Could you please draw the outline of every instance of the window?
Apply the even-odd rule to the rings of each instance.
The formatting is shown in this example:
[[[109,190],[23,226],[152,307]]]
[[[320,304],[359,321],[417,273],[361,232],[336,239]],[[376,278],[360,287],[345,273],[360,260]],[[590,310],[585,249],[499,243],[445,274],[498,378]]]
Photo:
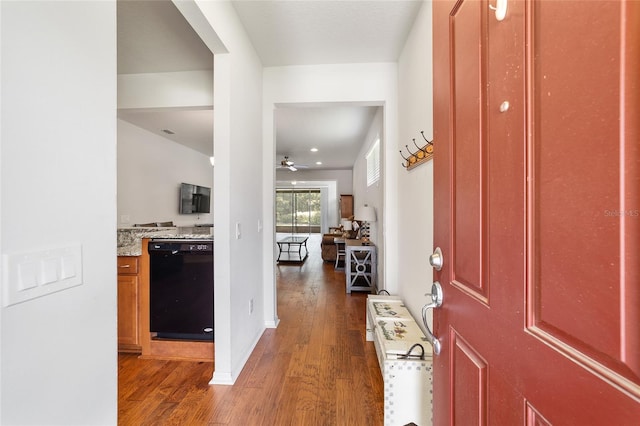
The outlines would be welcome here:
[[[307,233],[316,233],[320,232],[321,205],[321,195],[319,189],[290,190],[288,189],[276,189],[276,232]]]
[[[367,170],[367,186],[371,186],[379,180],[380,176],[380,140],[378,137],[369,151],[366,156]]]

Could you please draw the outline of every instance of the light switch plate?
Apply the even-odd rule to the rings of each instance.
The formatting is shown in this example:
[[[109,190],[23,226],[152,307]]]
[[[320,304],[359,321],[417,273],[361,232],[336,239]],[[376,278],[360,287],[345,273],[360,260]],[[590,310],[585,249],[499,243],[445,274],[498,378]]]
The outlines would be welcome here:
[[[65,246],[4,254],[2,258],[3,264],[2,289],[2,305],[6,307],[32,299],[77,286],[82,284],[82,248],[80,243]]]

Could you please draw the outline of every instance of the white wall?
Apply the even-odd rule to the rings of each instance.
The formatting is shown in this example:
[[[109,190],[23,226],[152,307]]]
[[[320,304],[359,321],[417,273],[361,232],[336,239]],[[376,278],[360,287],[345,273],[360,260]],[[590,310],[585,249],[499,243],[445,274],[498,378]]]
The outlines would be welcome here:
[[[86,2],[4,2],[0,3],[1,25],[1,84],[2,93],[1,124],[0,248],[3,255],[20,251],[30,251],[77,242],[82,246],[82,285],[1,309],[0,351],[1,397],[1,424],[92,425],[117,423],[116,238],[116,6],[114,1]]]
[[[289,106],[296,103],[341,103],[384,106],[383,118],[382,153],[383,158],[389,156],[388,151],[397,153],[397,85],[398,79],[396,63],[377,63],[373,64],[346,64],[278,67],[264,68],[263,116],[263,209],[265,213],[265,230],[273,229],[274,213],[274,199],[273,194],[275,153],[274,110],[280,104]],[[383,227],[384,235],[379,240],[384,239],[386,254],[380,263],[386,277],[379,277],[383,280],[389,281],[388,277],[396,278],[398,266],[397,247],[396,198],[395,191],[398,171],[394,168],[382,169],[384,201],[386,208]],[[267,232],[264,239],[264,264],[265,290],[271,292],[266,299],[273,307],[273,323],[277,324],[276,300],[274,266],[275,262],[275,246],[274,235]]]
[[[230,2],[215,2],[203,0],[173,2],[214,54],[214,149],[216,160],[214,171],[214,211],[216,260],[214,276],[215,284],[214,320],[216,324],[215,367],[212,383],[231,384],[236,380],[271,316],[265,312],[264,285],[263,271],[258,265],[262,264],[263,254],[262,234],[263,225],[262,196],[263,186],[261,179],[263,149],[261,144],[262,94],[262,65],[242,26]],[[250,314],[251,300],[255,310]],[[273,160],[268,169],[273,169]],[[236,230],[241,231],[236,238]]]
[[[213,214],[179,214],[179,207],[178,203],[180,184],[182,182],[213,188],[213,170],[208,156],[162,137],[122,120],[118,120],[118,151],[117,158],[118,180],[118,226],[126,227],[138,223],[173,221],[177,226],[192,226],[199,223],[213,223]],[[128,216],[128,221],[123,221],[123,216]]]
[[[359,151],[353,170],[354,209],[357,213],[358,208],[366,204],[374,208],[376,212],[376,221],[369,223],[371,241],[376,244],[377,259],[384,259],[386,254],[384,232],[385,214],[386,210],[384,202],[384,155],[383,108],[379,107]],[[367,186],[367,165],[366,156],[369,152],[378,138],[380,139],[381,167],[382,172],[380,180],[371,186]],[[387,288],[384,266],[384,262],[378,262],[377,274],[378,278],[377,288],[395,292],[397,281],[394,277],[390,279],[388,284],[390,288]],[[395,211],[394,206],[388,206],[388,211]]]
[[[289,182],[293,180],[309,182],[310,181],[327,181],[331,180],[336,181],[336,187],[339,194],[351,194],[353,189],[352,170],[306,170],[300,169],[295,172],[290,172],[285,170],[276,172],[276,179],[279,181],[285,181]]]
[[[197,70],[193,71],[169,72],[164,73],[122,74],[118,76],[118,109],[144,110],[152,108],[184,108],[188,109],[211,108],[213,101],[213,71],[207,70]]]
[[[399,60],[399,139],[389,163],[398,169],[398,228],[399,241],[398,250],[402,265],[398,272],[398,294],[402,297],[415,318],[421,318],[421,307],[428,302],[424,294],[429,292],[432,284],[432,269],[429,265],[428,258],[433,248],[433,160],[421,165],[407,172],[401,165],[402,160],[397,151],[401,149],[406,153],[405,144],[412,146],[411,139],[415,138],[418,145],[422,140],[421,129],[429,140],[432,140],[433,132],[432,103],[432,55],[431,32],[431,2],[425,2],[420,11]],[[438,141],[435,141],[435,149],[438,150]]]

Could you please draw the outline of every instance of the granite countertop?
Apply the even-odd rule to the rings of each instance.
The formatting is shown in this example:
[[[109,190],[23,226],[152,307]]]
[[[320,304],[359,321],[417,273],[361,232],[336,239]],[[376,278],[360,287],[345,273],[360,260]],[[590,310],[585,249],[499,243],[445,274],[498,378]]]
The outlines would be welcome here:
[[[119,228],[117,231],[117,256],[140,256],[142,252],[142,238],[182,239],[213,240],[213,227],[133,227],[131,228]]]

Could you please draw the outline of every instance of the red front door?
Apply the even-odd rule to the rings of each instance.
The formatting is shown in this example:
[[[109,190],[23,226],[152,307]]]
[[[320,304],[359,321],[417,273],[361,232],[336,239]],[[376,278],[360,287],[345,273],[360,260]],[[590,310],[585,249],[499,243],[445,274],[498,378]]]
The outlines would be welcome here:
[[[442,344],[441,354],[435,357],[434,420],[436,425],[640,425],[640,1],[437,0],[433,2],[435,242],[443,251],[444,267],[433,274],[444,290],[444,305],[434,311],[435,332]],[[494,10],[506,7],[504,19]]]

